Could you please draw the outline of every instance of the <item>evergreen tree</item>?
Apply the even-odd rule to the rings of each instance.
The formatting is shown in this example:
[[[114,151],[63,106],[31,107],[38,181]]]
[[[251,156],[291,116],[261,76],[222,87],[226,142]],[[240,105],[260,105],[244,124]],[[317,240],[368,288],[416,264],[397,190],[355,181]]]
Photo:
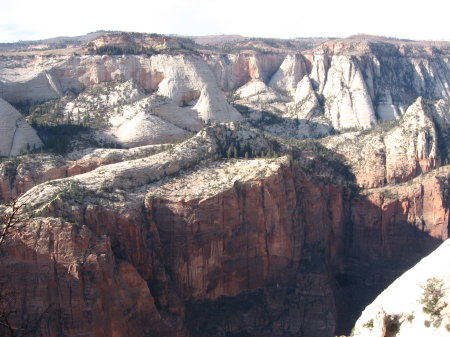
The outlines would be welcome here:
[[[230,146],[227,151],[226,154],[227,158],[231,158],[234,152],[234,150],[233,146]]]

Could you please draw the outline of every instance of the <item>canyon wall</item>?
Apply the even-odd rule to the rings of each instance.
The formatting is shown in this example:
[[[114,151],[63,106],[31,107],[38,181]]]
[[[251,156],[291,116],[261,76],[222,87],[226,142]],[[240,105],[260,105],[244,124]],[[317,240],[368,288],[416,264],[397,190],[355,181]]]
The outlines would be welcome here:
[[[85,149],[60,155],[36,154],[1,161],[0,166],[0,198],[7,201],[23,193],[24,212],[33,211],[34,217],[23,230],[13,231],[0,251],[0,303],[15,329],[31,329],[44,336],[206,336],[288,336],[321,337],[348,333],[363,307],[403,272],[449,237],[449,120],[450,73],[448,45],[395,41],[361,41],[333,39],[309,51],[258,52],[249,50],[233,53],[202,51],[110,55],[76,54],[0,54],[0,114],[8,128],[1,156],[18,156],[24,148],[43,145],[34,131],[10,104],[30,106],[28,119],[46,126],[79,125],[100,145],[100,140],[115,142],[130,149]],[[329,136],[316,142],[295,140],[321,136]],[[134,41],[118,39],[115,43],[121,48]],[[16,124],[20,142],[9,131]]]
[[[336,332],[344,332],[374,291],[390,280],[448,236],[448,167],[397,187],[384,187],[356,197],[349,188],[325,181],[318,175],[304,172],[300,164],[307,159],[320,172],[325,172],[326,165],[307,151],[293,158],[212,160],[216,150],[233,139],[249,139],[256,144],[271,144],[245,130],[231,130],[217,126],[204,130],[192,139],[164,152],[140,159],[100,167],[88,173],[35,186],[22,199],[43,218],[37,219],[5,246],[1,264],[3,284],[14,284],[10,291],[20,305],[21,317],[28,317],[29,322],[39,321],[39,332],[46,336],[94,333],[99,336],[167,335],[176,336],[299,336],[332,336]],[[98,307],[109,307],[104,316]],[[39,280],[30,293],[32,280]],[[16,317],[17,327],[25,322]],[[187,148],[198,151],[186,153]]]
[[[241,333],[270,336],[333,334],[336,325],[334,300],[329,271],[331,261],[342,246],[330,238],[341,233],[345,217],[339,205],[343,205],[342,188],[326,185],[318,187],[312,184],[284,158],[275,160],[240,163],[225,166],[224,170],[244,170],[246,164],[256,168],[252,177],[226,183],[222,192],[189,199],[193,182],[189,174],[182,175],[184,181],[169,183],[179,185],[177,190],[186,189],[183,200],[164,197],[161,193],[168,188],[160,183],[148,186],[145,197],[116,199],[113,193],[105,194],[103,200],[91,205],[90,192],[71,189],[66,197],[49,195],[51,200],[40,207],[44,214],[66,218],[68,223],[51,218],[38,219],[6,246],[2,268],[8,268],[14,263],[15,274],[3,273],[3,282],[15,281],[12,291],[25,309],[33,313],[35,320],[42,314],[47,325],[41,324],[39,330],[45,337],[63,333],[70,335],[89,333],[101,336],[163,335],[182,336],[222,336]],[[40,279],[32,295],[16,289],[27,289],[34,278]],[[107,305],[109,309],[102,317],[96,308]],[[128,315],[120,316],[130,306],[136,306]],[[81,239],[70,241],[80,231],[84,232]],[[94,171],[78,178],[85,181]],[[114,295],[117,286],[123,296]],[[248,322],[241,319],[248,315],[252,317]],[[209,167],[207,172],[214,172],[215,167]],[[39,236],[39,244],[32,238]],[[144,321],[141,317],[147,317],[152,321]],[[50,294],[47,289],[58,289]],[[308,225],[314,219],[314,228]],[[43,190],[36,198],[42,198]],[[329,204],[337,205],[329,210]],[[36,309],[32,303],[40,303]]]
[[[450,114],[448,101],[442,100],[432,103],[420,97],[410,106],[400,119],[375,128],[372,132],[351,132],[325,138],[319,141],[326,147],[342,155],[352,168],[358,185],[367,188],[375,188],[390,184],[400,183],[432,170],[442,165],[448,164],[448,136],[449,124],[447,119]]]
[[[0,157],[16,156],[29,151],[39,149],[43,144],[33,128],[26,122],[21,114],[12,106],[0,97]]]
[[[319,121],[339,130],[351,128],[370,128],[381,122],[400,118],[412,103],[419,97],[429,100],[450,99],[450,71],[447,45],[431,47],[425,43],[403,43],[396,41],[343,41],[330,41],[309,51],[284,53],[244,51],[236,54],[211,53],[194,55],[39,55],[3,55],[0,60],[0,90],[2,98],[11,103],[36,102],[59,98],[71,92],[78,93],[90,87],[107,82],[134,80],[146,91],[166,97],[181,107],[191,107],[199,120],[220,122],[241,120],[242,116],[225,99],[225,94],[231,95],[243,86],[258,87],[246,92],[240,91],[239,103],[255,110],[268,109],[287,119],[310,120],[320,117]],[[318,115],[311,116],[311,104],[316,107]],[[180,116],[191,113],[180,111]],[[267,97],[271,97],[267,107]]]

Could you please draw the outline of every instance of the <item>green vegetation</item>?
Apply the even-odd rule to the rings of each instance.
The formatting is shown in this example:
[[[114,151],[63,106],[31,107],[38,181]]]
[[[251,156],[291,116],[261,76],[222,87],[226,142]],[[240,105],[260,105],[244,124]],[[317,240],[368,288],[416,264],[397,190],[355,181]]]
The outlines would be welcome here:
[[[305,50],[310,49],[317,45],[320,41],[313,39],[304,39],[288,40],[272,38],[246,38],[244,39],[237,39],[233,41],[228,41],[216,44],[210,44],[202,46],[200,48],[222,53],[237,53],[245,51],[254,51],[263,54],[286,52],[286,50]]]
[[[30,106],[28,114],[29,114],[27,120],[34,126],[55,126],[64,124],[69,125],[73,124],[91,128],[98,129],[108,126],[108,116],[106,107],[102,107],[80,96],[76,100],[77,106],[83,108],[84,112],[79,112],[75,119],[71,112],[65,114],[64,110],[68,102],[74,98],[71,94],[60,99],[51,100],[40,104]],[[98,95],[103,92],[93,92],[92,95]]]
[[[382,191],[382,196],[383,194],[384,198],[391,199],[396,199],[398,198],[398,194],[399,193],[395,194],[389,189],[387,188]]]
[[[242,99],[240,95],[235,91],[230,91],[226,96],[226,100],[227,98],[228,103],[232,103],[234,102]]]
[[[284,154],[278,152],[274,149],[270,149],[257,151],[251,148],[250,144],[241,145],[241,143],[235,140],[230,143],[228,147],[223,145],[219,150],[222,158],[243,158],[247,159],[258,158],[275,158]]]
[[[375,133],[381,134],[385,133],[389,131],[395,127],[399,126],[401,122],[401,117],[400,119],[396,119],[380,122],[378,124],[371,128],[363,129],[364,128],[353,126],[355,127],[349,127],[345,128],[340,131],[341,134],[351,132],[355,132],[359,131],[361,136],[372,134],[377,134]]]
[[[44,144],[44,148],[39,151],[44,152],[48,151],[53,153],[62,154],[70,152],[73,142],[76,141],[84,147],[121,148],[121,145],[117,143],[108,141],[97,141],[90,133],[93,129],[79,125],[72,125],[68,124],[52,126],[45,126],[33,124],[33,125]]]
[[[140,33],[134,33],[132,32],[128,33],[123,32],[119,33],[109,34],[110,37],[119,37],[125,41],[128,45],[127,47],[110,44],[111,45],[96,46],[91,42],[87,44],[88,51],[90,54],[101,55],[124,55],[128,54],[137,55],[153,55],[162,53],[175,55],[176,54],[198,54],[197,50],[198,48],[197,44],[192,39],[186,38],[169,38],[159,34],[152,34],[148,35]],[[145,42],[148,38],[160,40],[161,44],[166,46],[163,49],[159,48],[155,48],[147,43]],[[170,40],[174,40],[172,45],[170,44]]]
[[[349,337],[353,337],[355,333],[355,328],[353,327],[350,333]]]
[[[32,125],[38,133],[39,137],[41,138],[45,145],[44,151],[45,150],[56,153],[67,153],[69,150],[70,142],[80,134],[80,133],[87,132],[89,129],[83,126],[75,125],[42,126],[33,124]]]
[[[370,320],[363,324],[363,327],[370,329],[372,329],[374,327],[374,323],[373,319],[370,319]]]
[[[71,180],[66,188],[63,193],[68,197],[67,200],[71,200],[77,202],[82,203],[86,194],[88,193],[87,189],[85,187],[81,186],[79,182],[75,180]]]
[[[279,116],[277,113],[283,113],[280,111],[271,111],[265,110],[267,105],[263,103],[260,103],[260,107],[256,112],[260,113],[260,119],[256,120],[250,118],[248,121],[253,127],[260,128],[269,125],[281,124],[286,123],[287,119]],[[244,105],[238,104],[232,104],[243,116],[248,118],[253,111],[252,109]],[[229,97],[229,102],[240,99],[240,96],[236,94],[232,94]]]
[[[387,336],[394,336],[400,331],[400,327],[402,323],[401,321],[400,323],[401,316],[399,315],[392,315],[394,316],[389,316],[389,319],[387,325],[387,332],[390,334]]]
[[[343,157],[335,152],[325,147],[317,141],[308,139],[306,140],[296,142],[296,147],[301,150],[301,155],[300,159],[307,157],[309,153],[314,156],[312,160],[299,160],[300,167],[307,173],[327,183],[340,183],[349,188],[355,193],[358,193],[359,187],[355,182],[355,177],[351,170],[350,166],[346,164]]]
[[[407,322],[412,323],[412,321],[413,321],[415,317],[414,314],[410,314],[406,316],[406,318]]]
[[[444,284],[442,280],[435,277],[433,277],[428,279],[426,284],[422,286],[423,292],[421,297],[419,301],[423,306],[422,311],[430,316],[430,320],[426,320],[424,323],[426,327],[432,326],[436,328],[440,326],[443,318],[441,313],[443,309],[447,306],[447,303],[443,301],[444,294],[444,290],[443,288]]]
[[[118,46],[110,45],[104,45],[106,46],[94,47],[89,46],[89,51],[91,54],[102,55],[113,55],[136,54],[144,54],[151,55],[159,53],[152,48],[144,48],[141,46],[136,45],[132,47],[126,48]]]

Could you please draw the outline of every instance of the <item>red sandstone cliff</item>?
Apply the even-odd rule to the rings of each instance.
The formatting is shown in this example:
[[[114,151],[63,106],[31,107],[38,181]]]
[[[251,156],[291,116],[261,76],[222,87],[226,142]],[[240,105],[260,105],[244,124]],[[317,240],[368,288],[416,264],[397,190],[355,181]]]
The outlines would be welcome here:
[[[40,328],[43,336],[57,336],[60,332],[72,337],[90,331],[91,336],[220,336],[243,333],[253,336],[332,336],[345,311],[347,303],[342,295],[364,287],[360,283],[346,284],[341,280],[352,277],[369,263],[377,268],[375,273],[362,273],[358,277],[367,280],[389,270],[396,270],[391,264],[395,259],[399,268],[433,246],[448,234],[448,181],[444,179],[446,171],[409,185],[380,190],[353,200],[346,188],[310,180],[293,162],[276,160],[272,164],[260,162],[249,176],[236,177],[242,163],[238,161],[207,168],[209,175],[233,179],[218,191],[193,192],[192,186],[201,185],[212,178],[205,174],[189,171],[176,178],[147,187],[145,196],[136,198],[114,193],[91,197],[88,191],[71,192],[71,200],[58,197],[45,207],[47,214],[66,218],[69,222],[49,218],[39,219],[5,248],[0,268],[16,271],[1,273],[3,281],[13,285],[12,292],[31,320],[39,318],[46,308],[50,307]]]
[[[319,331],[327,336],[333,334],[335,309],[329,269],[335,255],[343,249],[341,242],[332,239],[342,231],[345,214],[339,204],[343,205],[342,189],[327,185],[315,186],[291,164],[283,164],[272,173],[255,180],[237,181],[223,192],[202,198],[179,200],[153,195],[150,187],[143,205],[136,201],[88,204],[76,197],[70,211],[66,200],[53,201],[46,212],[65,217],[79,225],[66,224],[58,220],[42,219],[19,236],[5,249],[8,257],[0,268],[9,268],[12,262],[19,274],[3,274],[10,282],[13,278],[18,287],[29,287],[29,280],[39,279],[39,288],[31,295],[14,291],[27,311],[39,302],[39,314],[45,307],[57,305],[64,312],[59,316],[52,310],[46,314],[55,325],[40,329],[45,337],[63,332],[72,336],[90,329],[96,331],[94,336],[125,336],[148,335],[137,331],[148,331],[162,335],[165,328],[170,336],[206,336],[243,331],[259,336],[296,335],[302,331],[307,336],[313,336]],[[255,311],[256,321],[240,321],[239,314],[247,315]],[[227,317],[217,311],[217,305],[228,311],[236,309],[235,314]],[[18,250],[19,242],[31,252],[26,255]],[[248,298],[248,308],[241,308],[237,303]],[[124,287],[123,298],[111,295]],[[130,322],[128,316],[120,317],[122,312],[128,312],[134,319]],[[102,317],[99,308],[104,306],[109,309]],[[132,330],[124,331],[125,324],[132,324]],[[190,179],[187,175],[188,182],[183,183],[179,188],[187,188]],[[144,321],[139,317],[147,317],[155,323]],[[55,275],[55,265],[62,265]],[[56,289],[48,294],[43,289]],[[129,311],[127,303],[135,308]],[[102,322],[101,326],[94,324],[98,320]],[[64,282],[58,279],[64,275]],[[80,239],[74,238],[84,233]]]

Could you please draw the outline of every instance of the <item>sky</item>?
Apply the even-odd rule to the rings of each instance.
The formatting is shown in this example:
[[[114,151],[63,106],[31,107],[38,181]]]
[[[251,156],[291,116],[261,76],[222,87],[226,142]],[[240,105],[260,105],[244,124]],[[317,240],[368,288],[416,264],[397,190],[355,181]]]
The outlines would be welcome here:
[[[62,36],[76,36],[99,30],[114,30],[181,35],[206,35],[237,34],[249,37],[269,37],[284,38],[307,37],[344,37],[361,33],[419,40],[450,40],[450,0],[374,0],[370,1],[360,0],[270,0],[226,0],[120,0],[77,0],[73,1],[57,0],[0,0],[0,42],[13,42],[21,40],[34,40]]]

